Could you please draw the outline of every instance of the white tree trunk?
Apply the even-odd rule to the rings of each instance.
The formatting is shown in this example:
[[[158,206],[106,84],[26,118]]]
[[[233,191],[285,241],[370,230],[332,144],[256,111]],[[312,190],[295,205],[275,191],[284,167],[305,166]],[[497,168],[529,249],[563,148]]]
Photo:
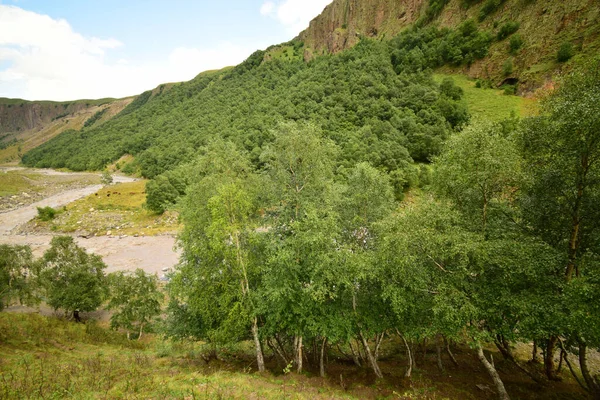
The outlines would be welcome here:
[[[373,355],[368,345],[368,343],[361,331],[359,331],[359,334],[368,359],[371,365],[374,372],[378,378],[383,378],[382,372],[381,371],[378,365],[377,361]]]
[[[265,367],[263,354],[261,345],[258,333],[258,330],[257,317],[255,317],[253,322],[252,331],[256,349],[257,363],[259,372],[263,372],[265,371]]]
[[[511,400],[498,373],[493,364],[488,361],[483,352],[481,345],[477,344],[477,353],[478,357],[492,378],[495,384],[498,395],[499,400]]]

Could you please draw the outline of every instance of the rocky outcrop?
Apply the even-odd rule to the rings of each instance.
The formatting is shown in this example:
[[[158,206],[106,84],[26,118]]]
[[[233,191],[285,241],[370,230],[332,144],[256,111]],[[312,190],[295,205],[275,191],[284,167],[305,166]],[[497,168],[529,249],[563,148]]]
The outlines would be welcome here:
[[[417,20],[423,9],[427,4],[427,0],[403,0],[399,1],[381,0],[334,0],[318,17],[312,20],[309,27],[299,35],[298,39],[304,42],[306,49],[312,54],[319,54],[323,52],[329,52],[334,53],[350,47],[356,44],[361,36],[383,38],[393,36]]]

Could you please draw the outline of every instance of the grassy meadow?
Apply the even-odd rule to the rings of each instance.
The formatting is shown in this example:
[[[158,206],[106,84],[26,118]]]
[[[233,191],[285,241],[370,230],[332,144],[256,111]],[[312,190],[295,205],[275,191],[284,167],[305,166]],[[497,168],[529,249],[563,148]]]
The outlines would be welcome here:
[[[74,202],[61,209],[58,214],[53,220],[45,222],[36,219],[30,222],[29,226],[33,226],[38,229],[48,229],[52,231],[68,233],[82,231],[97,235],[155,235],[173,232],[178,229],[177,215],[173,212],[167,212],[161,215],[157,215],[145,209],[144,204],[146,199],[145,188],[146,180],[135,181],[137,182],[120,183],[104,187],[96,193]]]

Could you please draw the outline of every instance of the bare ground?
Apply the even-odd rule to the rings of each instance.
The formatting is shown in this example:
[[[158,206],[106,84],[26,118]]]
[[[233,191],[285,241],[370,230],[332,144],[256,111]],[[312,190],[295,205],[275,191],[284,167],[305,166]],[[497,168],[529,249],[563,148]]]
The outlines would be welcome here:
[[[84,238],[76,237],[77,244],[88,251],[102,256],[108,267],[107,272],[112,272],[120,270],[133,270],[140,268],[150,273],[162,274],[165,269],[172,268],[177,262],[179,254],[174,248],[175,239],[171,234],[162,236],[126,236],[112,237],[108,236]],[[53,235],[33,235],[15,234],[19,226],[25,224],[37,215],[37,207],[61,207],[73,201],[98,191],[102,185],[92,185],[81,188],[68,189],[56,194],[48,196],[41,200],[28,205],[23,205],[16,209],[0,214],[0,244],[31,245],[34,255],[39,256],[48,248]],[[37,173],[52,175],[65,175],[78,174],[49,170],[36,170]],[[114,176],[115,182],[132,182],[133,178],[121,176]]]

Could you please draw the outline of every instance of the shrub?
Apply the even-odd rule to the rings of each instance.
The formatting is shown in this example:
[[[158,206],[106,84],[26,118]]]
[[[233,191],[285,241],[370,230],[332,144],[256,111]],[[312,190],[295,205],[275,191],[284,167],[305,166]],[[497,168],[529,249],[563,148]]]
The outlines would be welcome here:
[[[109,171],[108,170],[104,170],[101,177],[101,183],[104,185],[109,185],[113,183],[113,178]]]
[[[562,63],[567,61],[573,57],[574,53],[574,51],[572,43],[568,42],[563,42],[560,47],[557,53],[557,61]]]
[[[484,20],[489,15],[497,10],[505,1],[506,0],[487,0],[482,7],[480,11],[479,16],[478,18],[480,22]]]
[[[146,201],[146,208],[154,213],[161,214],[165,211],[168,206],[174,204],[179,196],[179,192],[177,190],[171,183],[168,178],[163,175],[160,175],[153,180],[149,181],[146,185],[146,192],[147,196]]]
[[[475,87],[478,88],[488,89],[492,88],[492,82],[488,79],[478,79],[476,82]]]
[[[501,87],[504,89],[504,95],[515,95],[516,93],[516,85],[505,85]]]
[[[504,24],[503,24],[497,34],[497,41],[501,41],[508,37],[514,33],[518,30],[520,26],[519,22],[514,21],[510,21]]]
[[[512,74],[513,72],[513,64],[512,59],[509,59],[504,62],[502,71],[503,71],[504,76],[507,76]]]
[[[464,94],[463,89],[458,86],[456,86],[454,80],[451,78],[445,78],[440,85],[440,90],[442,94],[454,100],[460,100]]]
[[[38,218],[43,221],[48,221],[52,220],[56,216],[57,210],[51,207],[47,206],[48,207],[37,207],[38,214]]]
[[[523,40],[521,36],[517,34],[513,35],[510,39],[509,45],[510,53],[513,54],[517,52],[522,46],[523,44]]]

